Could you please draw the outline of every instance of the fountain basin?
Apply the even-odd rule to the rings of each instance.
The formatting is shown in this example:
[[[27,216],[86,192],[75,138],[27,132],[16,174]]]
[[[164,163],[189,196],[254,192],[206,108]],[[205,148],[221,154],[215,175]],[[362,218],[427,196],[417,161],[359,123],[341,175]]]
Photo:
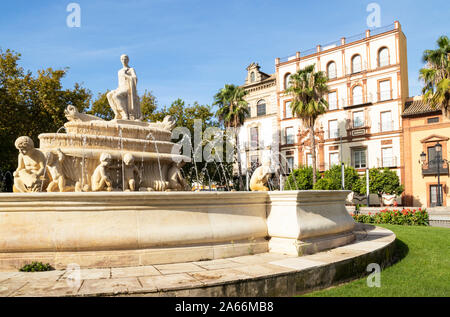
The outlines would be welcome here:
[[[0,269],[16,269],[32,261],[47,262],[60,269],[71,263],[76,263],[82,267],[132,266],[207,260],[266,252],[274,252],[301,255],[348,243],[355,237],[350,233],[354,226],[353,219],[348,215],[344,204],[348,191],[314,192],[293,191],[289,192],[140,192],[49,193],[0,194]]]

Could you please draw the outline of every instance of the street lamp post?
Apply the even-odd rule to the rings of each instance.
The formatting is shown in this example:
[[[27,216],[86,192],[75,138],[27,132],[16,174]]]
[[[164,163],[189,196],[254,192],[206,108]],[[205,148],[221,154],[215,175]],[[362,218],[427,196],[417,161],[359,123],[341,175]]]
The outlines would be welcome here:
[[[438,141],[435,147],[436,157],[433,159],[429,160],[429,164],[436,164],[437,166],[437,176],[438,180],[437,191],[437,205],[438,207],[442,206],[442,200],[440,178],[440,165],[449,161],[442,159],[442,146]],[[420,159],[423,165],[424,164],[425,164],[426,159],[426,155],[423,151],[420,155]]]

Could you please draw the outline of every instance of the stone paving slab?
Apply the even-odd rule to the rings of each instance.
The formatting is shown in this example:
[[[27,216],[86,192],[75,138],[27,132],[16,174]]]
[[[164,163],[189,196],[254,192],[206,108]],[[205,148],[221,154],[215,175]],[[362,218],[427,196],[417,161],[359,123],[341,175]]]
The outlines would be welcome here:
[[[59,281],[55,282],[51,281],[44,281],[39,283],[35,282],[28,283],[21,288],[12,293],[11,296],[18,297],[40,297],[47,296],[45,297],[58,296],[73,296],[78,294],[78,287],[73,287],[64,281]]]
[[[232,261],[227,259],[216,259],[218,260],[213,260],[197,262],[192,262],[195,264],[207,270],[222,269],[229,268],[238,267],[242,265],[241,263]]]
[[[0,296],[3,297],[11,296],[14,292],[20,289],[26,285],[27,283],[26,281],[22,280],[11,280],[7,282],[0,282]]]
[[[99,279],[109,279],[111,276],[111,268],[106,268],[108,269],[82,269],[78,272],[80,272],[80,276],[82,280]],[[67,279],[69,276],[73,276],[72,271],[68,271],[60,278],[63,280]]]
[[[110,293],[114,294],[125,293],[130,293],[140,291],[142,291],[142,287],[137,278],[138,277],[129,277],[125,278],[105,279],[96,279],[84,280],[83,284],[78,293],[80,295],[87,295],[106,294]]]
[[[0,282],[1,282],[10,278],[20,275],[20,273],[18,272],[0,272]]]
[[[189,272],[204,271],[205,269],[195,264],[191,263],[176,263],[174,264],[154,265],[155,268],[164,275],[170,274],[183,273]]]
[[[173,274],[157,276],[145,277],[139,277],[139,280],[144,288],[151,288],[149,289],[155,288],[159,291],[174,290],[203,286],[203,283],[197,279],[185,273],[181,273],[177,274]]]
[[[333,266],[345,260],[360,258],[372,254],[383,254],[382,250],[393,245],[396,236],[387,229],[366,225],[356,225],[357,239],[354,243],[327,251],[300,257],[271,253],[266,253],[222,259],[193,262],[132,267],[116,267],[101,269],[64,270],[32,273],[24,272],[0,272],[0,297],[11,296],[153,296],[241,296],[283,296],[301,291],[303,287],[311,287],[311,281],[321,276],[329,283],[330,276],[322,272],[333,272]],[[306,276],[301,272],[308,272]]]
[[[209,285],[216,284],[220,284],[226,282],[234,281],[238,281],[250,278],[252,276],[234,269],[221,269],[217,270],[200,272],[195,272],[188,274],[203,284]]]
[[[375,250],[382,248],[385,244],[384,242],[376,240],[377,241],[366,241],[355,243],[345,246],[341,247],[342,250],[352,250],[367,251],[367,252]]]
[[[136,277],[137,276],[148,276],[161,275],[162,273],[157,269],[153,266],[142,266],[140,267],[131,267],[115,268],[111,268],[111,278]]]
[[[285,259],[274,261],[275,262],[270,262],[270,264],[288,268],[288,269],[301,270],[326,264],[325,262],[317,261],[310,260],[302,258],[287,258],[289,259]]]

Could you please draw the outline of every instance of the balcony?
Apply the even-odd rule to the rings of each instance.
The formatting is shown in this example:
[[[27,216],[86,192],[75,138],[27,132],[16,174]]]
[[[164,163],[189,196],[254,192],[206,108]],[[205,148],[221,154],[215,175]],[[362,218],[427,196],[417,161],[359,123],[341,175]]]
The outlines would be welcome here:
[[[422,175],[425,176],[433,176],[438,175],[438,164],[434,163],[431,163],[427,162],[429,163],[424,163],[422,166]],[[439,166],[439,174],[442,175],[448,175],[449,173],[449,168],[448,163],[441,163]]]
[[[377,67],[381,68],[382,67],[390,66],[390,62],[389,58],[383,58],[381,59],[377,58]]]
[[[347,99],[343,98],[340,99],[340,104],[343,105],[343,109],[357,107],[365,105],[372,104],[377,102],[377,98],[371,93],[367,93],[365,94],[355,95],[350,98]]]
[[[368,70],[367,62],[365,61],[360,63],[355,63],[352,65],[346,67],[346,74],[351,75],[356,75]]]
[[[388,25],[372,29],[368,33],[366,32],[350,36],[324,44],[318,45],[316,47],[301,51],[291,55],[277,59],[278,63],[282,63],[290,61],[295,60],[301,56],[302,58],[331,49],[343,46],[347,44],[352,43],[366,39],[370,37],[397,29],[400,25],[396,26],[396,22]]]
[[[383,121],[385,122],[380,122],[378,126],[380,132],[390,132],[395,130],[394,125],[394,121]]]
[[[247,152],[250,151],[255,151],[259,150],[264,149],[264,145],[262,143],[252,142],[243,142],[243,150]],[[241,149],[242,151],[242,148]]]
[[[332,130],[328,130],[325,135],[327,136],[327,139],[335,139],[340,137],[340,133],[339,129],[330,129]]]
[[[377,167],[380,168],[392,168],[397,167],[399,166],[398,161],[399,161],[397,157],[396,156],[393,156],[389,157],[377,158]]]
[[[348,135],[349,135],[353,137],[362,136],[367,134],[370,133],[371,124],[370,123],[367,119],[361,122],[359,121],[355,121],[351,119],[347,119],[346,122],[346,128]]]
[[[378,102],[388,101],[393,99],[393,90],[382,90],[382,91],[377,92]]]

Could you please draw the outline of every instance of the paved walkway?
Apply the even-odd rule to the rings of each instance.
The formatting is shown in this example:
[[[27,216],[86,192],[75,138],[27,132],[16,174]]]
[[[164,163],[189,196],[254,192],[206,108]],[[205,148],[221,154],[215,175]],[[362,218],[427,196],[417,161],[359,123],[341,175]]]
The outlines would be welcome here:
[[[358,224],[355,232],[357,236],[355,243],[328,251],[302,257],[298,257],[269,253],[206,261],[135,267],[73,270],[73,269],[31,273],[19,272],[0,272],[0,296],[125,296],[129,295],[136,296],[277,296],[292,295],[302,291],[301,287],[292,281],[298,280],[298,274],[307,272],[308,278],[317,271],[335,272],[337,263],[350,263],[360,257],[371,255],[383,250],[393,243],[395,236],[391,231],[382,228]]]

